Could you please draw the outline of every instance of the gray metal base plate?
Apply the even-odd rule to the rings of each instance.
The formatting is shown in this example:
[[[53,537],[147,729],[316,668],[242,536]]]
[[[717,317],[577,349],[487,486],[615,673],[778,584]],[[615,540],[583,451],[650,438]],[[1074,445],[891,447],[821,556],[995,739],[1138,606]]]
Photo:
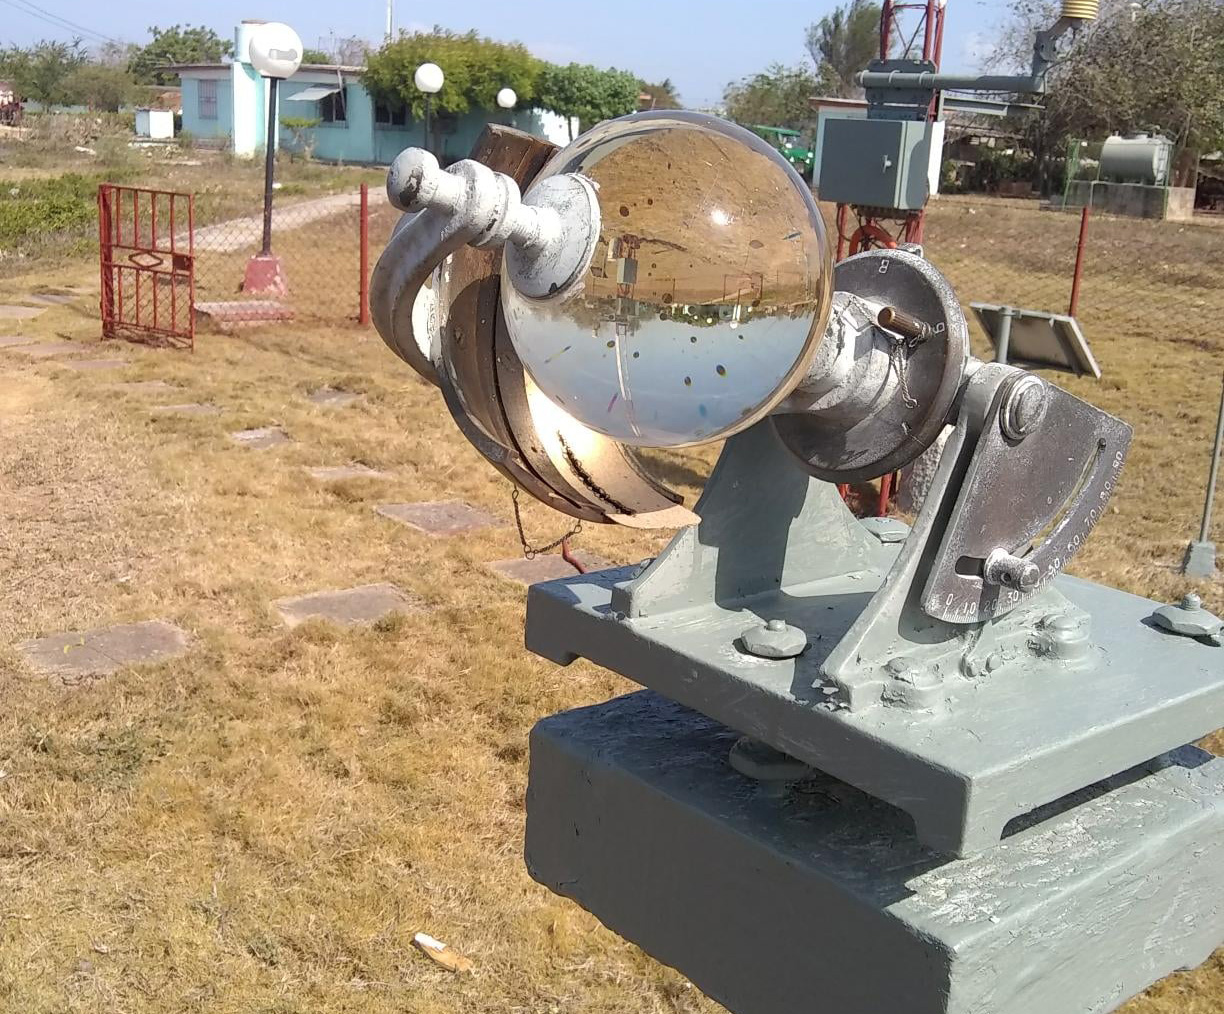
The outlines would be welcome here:
[[[851,575],[738,600],[630,619],[618,618],[611,608],[612,585],[630,579],[634,571],[625,567],[535,586],[529,592],[526,641],[529,649],[563,664],[583,656],[907,811],[926,845],[954,855],[971,855],[998,843],[1008,822],[1044,804],[1208,734],[1224,724],[1224,649],[1160,631],[1149,620],[1158,603],[1064,575],[1054,585],[1073,605],[1091,615],[1094,661],[1089,667],[1052,674],[1016,667],[978,678],[953,677],[947,713],[923,716],[881,705],[858,713],[832,707],[820,687],[820,665],[876,589]],[[746,626],[776,616],[806,631],[812,646],[796,659],[766,660],[739,651],[735,645]]]
[[[919,846],[897,810],[828,777],[801,784],[780,800],[731,769],[725,760],[737,734],[652,692],[641,693],[545,719],[532,731],[526,853],[532,877],[574,900],[614,930],[681,972],[736,1014],[895,1014],[1105,1014],[1171,971],[1201,963],[1224,938],[1224,761],[1187,747],[1164,761],[1181,765],[1127,773],[1035,814],[1036,823],[974,859],[948,860]]]

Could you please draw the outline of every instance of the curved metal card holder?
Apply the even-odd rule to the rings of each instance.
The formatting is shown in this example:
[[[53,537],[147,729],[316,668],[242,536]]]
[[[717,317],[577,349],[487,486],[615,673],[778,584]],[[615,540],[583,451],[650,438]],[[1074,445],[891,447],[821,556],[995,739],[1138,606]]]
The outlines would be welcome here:
[[[488,222],[430,209],[402,218],[373,273],[370,307],[377,330],[392,350],[438,388],[463,435],[506,477],[555,510],[580,520],[643,527],[677,527],[695,523],[698,518],[680,504],[681,498],[647,475],[630,449],[588,429],[540,395],[525,372],[508,337],[500,307],[502,249],[471,247],[492,225]],[[510,128],[490,124],[474,147],[471,160],[512,179],[525,190],[556,149],[553,145]]]

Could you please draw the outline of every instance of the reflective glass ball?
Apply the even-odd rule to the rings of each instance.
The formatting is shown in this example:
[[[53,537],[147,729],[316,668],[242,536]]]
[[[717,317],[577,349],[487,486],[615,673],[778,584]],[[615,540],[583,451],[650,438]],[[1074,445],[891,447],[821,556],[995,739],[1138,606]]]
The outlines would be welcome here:
[[[562,173],[581,173],[596,185],[602,226],[591,264],[579,282],[549,299],[527,298],[503,276],[502,304],[514,348],[539,389],[554,403],[592,429],[630,445],[663,447],[705,442],[735,433],[761,418],[787,394],[806,369],[822,336],[832,294],[832,258],[823,223],[809,188],[775,149],[752,133],[711,116],[669,111],[634,115],[599,125],[556,155],[536,180]]]

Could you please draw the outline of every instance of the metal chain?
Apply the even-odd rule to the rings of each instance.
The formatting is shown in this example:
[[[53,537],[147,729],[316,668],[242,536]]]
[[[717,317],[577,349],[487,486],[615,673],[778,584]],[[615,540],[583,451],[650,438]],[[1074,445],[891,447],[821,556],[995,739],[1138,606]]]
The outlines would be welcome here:
[[[539,555],[550,552],[559,547],[565,542],[581,533],[582,529],[582,521],[578,520],[570,530],[558,538],[542,546],[532,546],[529,542],[525,533],[520,512],[520,488],[512,483],[512,503],[515,522],[518,534],[525,558],[531,560]]]
[[[893,340],[893,346],[890,352],[890,361],[896,368],[904,405],[908,410],[917,407],[918,401],[911,396],[908,384],[907,368],[909,353],[914,346],[903,337],[895,335],[890,335]]]

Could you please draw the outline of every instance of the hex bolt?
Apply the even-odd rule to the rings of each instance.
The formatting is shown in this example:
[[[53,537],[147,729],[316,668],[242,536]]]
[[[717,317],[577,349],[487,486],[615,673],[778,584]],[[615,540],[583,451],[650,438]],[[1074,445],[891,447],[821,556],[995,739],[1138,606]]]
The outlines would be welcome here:
[[[1152,618],[1159,627],[1170,633],[1206,640],[1217,645],[1224,636],[1224,621],[1202,607],[1201,596],[1191,591],[1176,605],[1168,605],[1157,608]]]
[[[1019,441],[1036,430],[1044,417],[1048,404],[1048,388],[1045,381],[1033,374],[1025,374],[1018,377],[1005,394],[999,417],[1002,432],[1009,439]]]
[[[740,642],[747,653],[766,659],[779,660],[796,657],[804,651],[808,642],[806,633],[798,627],[793,626],[778,618],[771,618],[765,622],[749,628],[742,633]]]
[[[988,556],[983,567],[983,581],[991,585],[998,585],[1024,592],[1029,592],[1036,588],[1040,580],[1040,569],[1033,562],[1020,558],[1001,548],[995,548]]]

